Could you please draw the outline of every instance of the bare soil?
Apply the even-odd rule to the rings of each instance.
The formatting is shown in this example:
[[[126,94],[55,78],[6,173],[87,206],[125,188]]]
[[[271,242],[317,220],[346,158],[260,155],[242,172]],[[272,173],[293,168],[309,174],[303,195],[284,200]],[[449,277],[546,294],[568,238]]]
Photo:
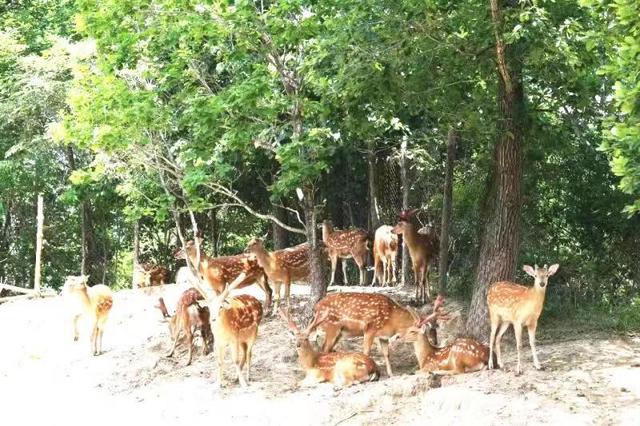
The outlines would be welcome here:
[[[538,328],[538,351],[544,370],[535,371],[528,346],[523,347],[523,374],[515,377],[515,349],[512,342],[503,342],[506,367],[504,371],[487,371],[457,376],[435,377],[414,373],[418,365],[410,345],[397,345],[391,355],[395,376],[389,379],[384,372],[384,363],[376,347],[373,354],[383,373],[380,381],[338,390],[328,383],[312,388],[301,388],[299,384],[304,375],[298,364],[290,335],[278,319],[266,317],[260,327],[254,354],[250,386],[245,390],[232,381],[233,369],[229,358],[225,367],[228,386],[219,389],[214,353],[202,357],[198,348],[193,365],[186,367],[186,351],[182,346],[171,359],[163,357],[170,347],[167,323],[153,306],[161,293],[171,311],[180,290],[170,284],[147,294],[138,289],[116,292],[113,308],[104,337],[104,354],[97,357],[90,355],[88,334],[84,329],[79,342],[73,342],[70,318],[60,297],[37,300],[23,300],[0,305],[0,412],[3,424],[75,424],[90,421],[92,425],[142,422],[155,425],[179,424],[342,425],[449,424],[639,424],[640,412],[640,338],[636,336],[610,336],[586,335],[575,331],[563,341],[545,339],[545,328]],[[385,291],[399,300],[408,300],[411,292],[376,288],[342,287],[343,291]],[[293,312],[301,311],[309,287],[294,285]],[[360,350],[361,338],[340,341],[340,350]],[[459,322],[454,321],[440,331],[445,341],[455,334]],[[246,291],[262,299],[259,288],[250,288]],[[461,311],[459,304],[448,301],[449,309]]]

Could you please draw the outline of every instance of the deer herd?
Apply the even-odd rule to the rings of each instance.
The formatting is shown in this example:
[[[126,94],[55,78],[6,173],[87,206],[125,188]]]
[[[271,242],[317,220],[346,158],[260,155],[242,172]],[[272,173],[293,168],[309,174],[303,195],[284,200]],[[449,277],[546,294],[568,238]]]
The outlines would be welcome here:
[[[178,271],[176,282],[183,280],[188,288],[179,298],[173,316],[169,313],[163,298],[159,298],[157,307],[168,321],[172,343],[167,358],[173,355],[182,335],[188,348],[188,366],[192,361],[195,336],[199,336],[204,354],[210,353],[215,343],[219,385],[224,382],[223,366],[226,349],[230,350],[238,382],[244,387],[249,383],[252,351],[258,335],[258,328],[266,312],[279,316],[295,338],[299,362],[305,373],[303,384],[327,382],[342,386],[376,380],[381,376],[378,367],[370,353],[375,341],[383,357],[387,375],[393,376],[389,351],[404,342],[413,344],[419,372],[437,374],[457,374],[474,372],[486,368],[503,367],[501,355],[501,338],[511,324],[514,328],[517,352],[516,375],[521,373],[520,354],[522,327],[527,326],[535,369],[541,369],[535,346],[535,331],[543,305],[548,278],[558,270],[559,265],[538,267],[524,266],[524,271],[535,279],[533,288],[502,280],[489,286],[486,298],[491,326],[489,346],[471,338],[458,337],[445,346],[438,346],[437,325],[450,320],[451,316],[444,308],[444,297],[438,294],[425,315],[410,306],[404,306],[385,294],[362,292],[331,292],[315,304],[312,318],[304,330],[298,327],[290,312],[290,288],[292,283],[309,281],[310,274],[310,249],[307,243],[276,251],[268,251],[260,239],[250,240],[243,254],[212,258],[203,252],[203,239],[196,237],[174,253],[174,258],[187,260],[188,267]],[[372,245],[374,262],[371,286],[377,282],[383,286],[397,282],[396,263],[400,235],[410,254],[416,287],[415,300],[421,307],[431,300],[427,269],[439,250],[438,236],[432,231],[422,234],[413,220],[417,210],[401,212],[396,226],[382,225],[376,230]],[[104,326],[113,304],[112,292],[105,285],[87,286],[87,276],[69,276],[66,281],[62,293],[73,306],[74,341],[78,339],[77,319],[85,314],[92,323],[91,349],[94,356],[101,353]],[[322,224],[322,238],[331,270],[331,285],[334,281],[338,258],[342,259],[344,283],[348,282],[345,259],[352,258],[359,268],[359,284],[364,286],[371,239],[367,231],[360,229],[336,230],[328,220]],[[161,267],[142,265],[134,271],[134,287],[150,286],[152,281],[167,282],[168,273]],[[363,336],[362,352],[341,352],[334,349],[340,337]],[[265,304],[247,294],[231,296],[232,290],[257,284],[265,292]],[[309,338],[318,331],[324,332],[324,341],[319,352]],[[280,285],[284,287],[285,308],[281,302]]]

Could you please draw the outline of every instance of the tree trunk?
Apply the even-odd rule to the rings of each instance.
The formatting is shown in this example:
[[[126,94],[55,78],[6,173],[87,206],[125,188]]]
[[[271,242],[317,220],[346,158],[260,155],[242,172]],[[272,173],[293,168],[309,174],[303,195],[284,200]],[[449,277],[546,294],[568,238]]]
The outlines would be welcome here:
[[[218,239],[219,235],[219,223],[217,219],[217,209],[211,209],[208,213],[210,225],[210,239],[212,247],[213,255],[214,257],[218,257],[219,247],[219,243]]]
[[[96,245],[94,233],[91,206],[89,200],[84,200],[81,204],[81,224],[82,246],[82,254],[81,269],[82,273],[90,276],[89,282],[93,283],[98,282],[99,271],[98,258],[96,251]]]
[[[486,303],[486,295],[488,287],[493,282],[513,279],[520,245],[521,219],[521,187],[523,162],[522,147],[525,132],[524,107],[524,97],[521,76],[521,64],[515,54],[513,45],[506,46],[501,37],[501,12],[497,0],[491,0],[492,17],[495,28],[498,87],[498,107],[500,116],[497,123],[497,139],[494,149],[493,170],[486,193],[482,236],[474,290],[466,326],[468,334],[482,340],[488,340],[488,311]]]
[[[327,277],[327,255],[325,254],[324,245],[322,241],[318,239],[317,217],[316,213],[314,191],[311,189],[305,191],[303,200],[305,219],[307,240],[310,246],[310,296],[307,304],[305,308],[304,316],[305,320],[310,319],[313,315],[313,309],[316,303],[326,295],[328,282]]]
[[[274,250],[278,250],[286,248],[289,246],[288,235],[287,231],[276,223],[277,222],[272,222],[272,226],[273,240]],[[287,211],[283,208],[276,205],[272,205],[272,214],[279,220],[287,224]]]
[[[455,158],[455,152],[458,139],[458,135],[455,129],[451,128],[448,134],[446,167],[445,174],[445,181],[443,198],[442,217],[440,237],[439,260],[439,276],[440,274],[438,293],[444,294],[446,287],[448,275],[448,259],[449,237],[449,228],[452,212],[452,196],[453,170]]]
[[[407,142],[405,138],[401,144],[400,170],[401,172],[402,200],[402,210],[409,210],[409,183],[407,173]],[[401,271],[402,287],[408,286],[411,281],[411,261],[407,246],[404,243],[402,236],[400,236],[400,244],[402,244],[402,266]]]
[[[380,220],[378,214],[377,201],[376,172],[376,161],[375,144],[371,142],[367,153],[368,171],[368,181],[369,203],[369,222],[368,227],[370,231],[375,231],[380,224]]]
[[[43,199],[42,195],[38,195],[37,204],[37,222],[36,245],[35,261],[34,276],[34,291],[36,295],[40,295],[41,281],[41,258],[43,242],[43,224],[44,220],[43,203]]]

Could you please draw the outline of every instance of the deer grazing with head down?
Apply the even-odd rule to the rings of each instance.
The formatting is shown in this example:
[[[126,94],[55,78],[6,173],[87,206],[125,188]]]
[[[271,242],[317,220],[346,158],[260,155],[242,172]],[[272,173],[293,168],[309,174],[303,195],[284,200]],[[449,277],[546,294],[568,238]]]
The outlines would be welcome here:
[[[392,377],[392,371],[389,356],[389,338],[413,325],[415,321],[414,314],[387,296],[380,294],[353,292],[342,292],[328,295],[319,301],[314,308],[314,318],[308,330],[313,331],[316,327],[324,330],[325,336],[322,352],[330,352],[343,332],[351,336],[363,336],[363,353],[368,356],[373,343],[376,339],[385,360],[387,374]]]
[[[74,341],[79,339],[78,321],[81,316],[86,316],[90,321],[92,326],[91,343],[91,350],[93,355],[100,355],[102,352],[102,339],[106,321],[113,304],[113,299],[111,289],[105,285],[100,284],[89,287],[87,285],[88,276],[83,275],[79,276],[68,276],[63,287],[62,294],[72,306],[73,314],[73,319]]]
[[[527,326],[534,365],[537,370],[541,368],[536,352],[535,335],[537,324],[544,302],[548,278],[557,272],[560,264],[553,264],[548,269],[546,264],[541,268],[524,265],[523,269],[526,273],[534,278],[534,287],[528,287],[507,281],[497,282],[491,285],[487,294],[487,301],[491,325],[490,336],[490,350],[492,355],[495,346],[496,360],[499,367],[503,367],[501,356],[501,338],[511,324],[513,327],[516,340],[517,356],[517,362],[516,375],[521,373],[520,355],[522,327]],[[489,362],[489,368],[494,368],[493,357]]]
[[[437,255],[439,248],[439,240],[434,231],[425,234],[419,233],[417,227],[411,220],[412,218],[419,209],[401,212],[399,216],[399,221],[393,228],[392,232],[395,234],[402,234],[404,243],[407,247],[411,258],[416,288],[416,301],[419,303],[424,303],[431,298],[428,279],[428,271],[431,260]]]
[[[258,264],[256,260],[244,254],[212,258],[205,254],[202,248],[203,238],[197,238],[198,247],[196,245],[196,241],[188,241],[186,244],[186,255],[184,249],[178,249],[174,254],[175,259],[184,259],[188,256],[192,264],[197,267],[198,249],[200,247],[200,263],[198,272],[207,283],[214,291],[218,295],[232,282],[242,273],[245,278],[237,284],[238,288],[242,288],[255,283],[265,292],[265,305],[267,308],[271,305],[272,293],[265,274],[263,270]]]
[[[458,374],[479,371],[486,367],[489,357],[489,347],[473,339],[465,338],[457,338],[451,343],[443,347],[436,347],[430,341],[426,333],[431,327],[435,326],[435,322],[448,319],[448,313],[441,310],[444,300],[443,296],[438,296],[433,305],[433,312],[421,318],[417,313],[414,314],[415,320],[414,325],[397,334],[391,339],[400,341],[413,343],[416,356],[418,360],[420,371],[439,374]]]
[[[265,272],[274,287],[276,298],[272,315],[276,313],[280,303],[280,285],[284,283],[286,305],[288,310],[290,303],[290,286],[292,282],[301,281],[308,281],[310,272],[309,261],[309,246],[307,242],[296,246],[271,252],[267,251],[264,246],[262,240],[255,238],[247,244],[247,251],[255,256],[258,264]]]
[[[393,227],[386,225],[382,225],[375,232],[373,248],[374,268],[374,275],[371,283],[372,287],[377,281],[384,286],[397,282],[396,271],[396,258],[398,251],[398,236],[392,232]]]
[[[368,234],[364,229],[334,230],[331,221],[325,220],[322,225],[322,239],[325,245],[331,262],[331,277],[329,285],[332,285],[334,282],[338,258],[344,259],[353,258],[359,269],[360,275],[360,285],[364,285],[366,276],[366,268],[368,252],[367,242],[369,238]],[[343,259],[342,264],[344,283],[347,284],[346,262]]]
[[[299,329],[289,314],[280,309],[279,313],[295,337],[299,361],[306,374],[303,385],[309,385],[324,382],[330,382],[338,386],[349,386],[355,383],[378,380],[379,376],[379,370],[374,360],[365,354],[352,352],[340,352],[318,353],[313,347],[309,339],[312,326],[317,326],[327,319],[328,312],[319,317],[304,330]]]

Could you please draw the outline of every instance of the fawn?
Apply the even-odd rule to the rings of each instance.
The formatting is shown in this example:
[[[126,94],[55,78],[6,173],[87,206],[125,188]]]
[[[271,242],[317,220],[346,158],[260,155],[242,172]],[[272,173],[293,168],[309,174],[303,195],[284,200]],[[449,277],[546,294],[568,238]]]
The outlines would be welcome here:
[[[331,263],[331,277],[329,285],[332,285],[334,282],[338,258],[344,259],[353,258],[359,269],[360,275],[360,286],[365,284],[367,257],[367,242],[369,238],[368,234],[364,229],[338,230],[334,230],[331,221],[325,220],[322,225],[322,239],[326,246]],[[342,264],[344,283],[347,284],[346,261],[343,259]]]
[[[79,317],[85,315],[92,321],[91,350],[94,356],[102,354],[102,340],[105,324],[113,304],[112,292],[108,286],[100,284],[89,287],[87,285],[88,276],[82,275],[80,276],[68,276],[65,281],[62,292],[63,296],[73,304],[73,319],[74,341],[78,341],[79,336],[78,323]]]
[[[374,268],[374,273],[371,285],[373,286],[377,281],[384,286],[388,285],[390,282],[397,283],[396,268],[396,258],[398,251],[398,236],[392,232],[393,227],[386,225],[382,225],[375,232],[373,248]]]
[[[339,386],[348,386],[366,381],[373,381],[379,379],[379,370],[374,360],[370,357],[361,353],[347,352],[341,352],[319,353],[314,350],[309,340],[312,323],[304,330],[299,329],[289,314],[280,309],[279,313],[294,335],[300,363],[306,374],[303,385],[309,385],[327,381]],[[327,319],[328,312],[315,321],[316,326]]]
[[[500,345],[502,336],[512,323],[516,340],[517,356],[517,363],[516,374],[521,374],[520,352],[522,327],[527,326],[534,365],[537,370],[541,368],[536,352],[535,335],[537,324],[544,302],[548,278],[557,272],[560,264],[553,264],[548,269],[546,264],[541,268],[524,265],[523,269],[526,273],[534,278],[534,287],[528,287],[507,281],[497,282],[491,285],[487,294],[487,301],[491,325],[490,336],[490,352],[492,356],[495,342],[496,364],[502,369],[501,349]],[[493,357],[489,362],[489,368],[494,368]]]

